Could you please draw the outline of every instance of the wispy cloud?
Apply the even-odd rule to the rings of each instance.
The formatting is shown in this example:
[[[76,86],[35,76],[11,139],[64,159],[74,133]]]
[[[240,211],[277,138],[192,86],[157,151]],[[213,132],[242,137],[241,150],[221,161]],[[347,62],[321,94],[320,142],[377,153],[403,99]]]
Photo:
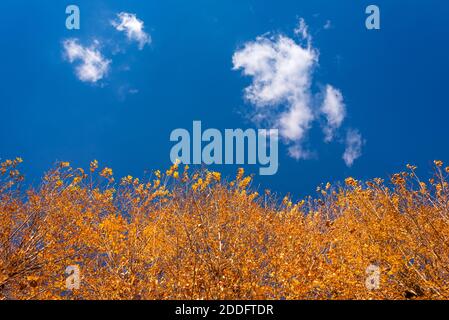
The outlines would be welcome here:
[[[327,20],[324,26],[322,27],[326,30],[328,30],[332,28],[333,27],[332,24],[331,20]]]
[[[105,77],[108,73],[111,61],[104,57],[98,48],[100,43],[96,40],[90,47],[86,47],[79,44],[79,39],[68,39],[63,42],[64,54],[70,63],[78,63],[75,68],[76,74],[80,81],[95,83]]]
[[[362,154],[362,148],[364,141],[363,143],[362,137],[358,130],[353,130],[351,129],[347,131],[345,145],[345,151],[343,155],[343,159],[347,166],[350,167],[352,166],[355,160],[359,158]]]
[[[300,18],[297,26],[294,30],[295,35],[298,35],[303,39],[307,41],[307,46],[309,47],[311,46],[312,38],[309,32],[308,26],[303,18]]]
[[[326,117],[327,123],[323,129],[325,136],[325,141],[329,142],[333,140],[335,131],[341,126],[344,120],[346,112],[342,94],[339,90],[330,85],[327,85],[325,93],[324,100],[322,104],[321,109],[322,114]]]
[[[135,95],[139,93],[139,90],[129,85],[122,85],[118,87],[117,91],[119,99],[119,100],[123,102],[124,101],[129,97],[127,96]]]
[[[125,33],[129,41],[136,41],[140,50],[142,50],[146,44],[151,44],[151,38],[149,34],[144,31],[144,22],[136,17],[136,15],[130,13],[122,12],[117,15],[118,19],[111,22],[111,23],[117,30]]]

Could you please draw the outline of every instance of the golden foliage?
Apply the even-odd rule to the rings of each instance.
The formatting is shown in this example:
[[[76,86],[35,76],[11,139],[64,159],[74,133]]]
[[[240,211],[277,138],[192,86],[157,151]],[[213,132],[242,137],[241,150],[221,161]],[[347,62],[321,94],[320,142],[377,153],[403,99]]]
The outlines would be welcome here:
[[[336,187],[329,184],[319,188],[316,199],[307,198],[295,204],[289,196],[280,200],[268,190],[261,195],[251,189],[252,179],[240,169],[234,182],[224,181],[219,173],[205,170],[192,173],[176,164],[164,174],[157,170],[147,182],[128,176],[115,183],[112,170],[107,168],[97,171],[99,164],[93,160],[87,173],[82,168],[74,169],[65,161],[46,174],[39,189],[23,189],[23,177],[17,169],[22,160],[18,158],[2,163],[0,169],[0,299],[401,299],[406,298],[449,299],[449,198],[446,169],[441,161],[435,161],[435,177],[426,183],[417,177],[414,166],[407,166],[408,171],[393,175],[389,183],[376,179],[364,183],[351,178],[346,179],[344,186]],[[82,275],[80,290],[67,291],[65,267],[78,264]],[[371,291],[365,286],[366,270],[371,264],[380,267],[380,287]]]

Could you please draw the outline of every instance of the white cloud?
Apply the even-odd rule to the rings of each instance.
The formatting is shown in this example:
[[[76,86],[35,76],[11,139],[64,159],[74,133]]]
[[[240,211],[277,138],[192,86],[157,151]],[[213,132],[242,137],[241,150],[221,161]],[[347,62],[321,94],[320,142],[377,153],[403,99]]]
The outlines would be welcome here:
[[[326,30],[330,29],[332,28],[332,24],[331,20],[327,20],[324,26],[322,27]]]
[[[313,111],[310,105],[311,96],[310,92],[311,80],[311,72],[317,61],[318,53],[310,45],[306,24],[301,20],[299,26],[295,32],[307,41],[308,45],[304,47],[284,35],[264,36],[257,37],[255,41],[247,42],[241,49],[236,51],[233,56],[233,70],[242,69],[243,74],[252,77],[252,84],[245,89],[244,93],[245,97],[255,108],[253,118],[255,122],[265,121],[271,126],[279,128],[281,138],[291,147],[290,155],[297,159],[304,158],[306,154],[302,149],[301,143],[308,131],[314,118]]]
[[[347,132],[345,144],[346,147],[343,155],[343,159],[347,166],[350,167],[352,166],[355,160],[359,158],[362,154],[362,147],[364,142],[363,142],[361,134],[356,130],[348,130]]]
[[[314,71],[319,59],[319,51],[312,46],[312,38],[309,33],[308,27],[304,20],[300,19],[298,25],[294,30],[294,34],[298,37],[297,41],[282,34],[269,34],[257,37],[254,41],[249,41],[233,54],[233,70],[242,70],[243,75],[251,77],[251,84],[244,89],[244,97],[252,106],[250,113],[251,119],[255,124],[279,129],[280,138],[287,146],[289,156],[298,159],[304,159],[311,158],[314,153],[304,147],[308,134],[315,120],[321,116],[326,117],[326,123],[323,129],[326,142],[332,141],[336,132],[342,125],[346,115],[346,109],[342,93],[331,85],[327,85],[323,96],[313,94],[312,89]],[[356,131],[349,131],[347,139],[347,150],[344,157],[345,162],[350,166],[361,153],[362,142],[360,134]]]
[[[308,30],[308,26],[303,18],[300,18],[299,21],[298,26],[294,29],[294,33],[297,35],[298,35],[303,39],[307,41],[307,44],[309,48],[311,46],[312,38]]]
[[[145,45],[151,43],[151,39],[150,35],[144,32],[144,22],[138,19],[135,14],[128,13],[122,12],[117,15],[119,21],[112,21],[111,23],[118,31],[125,32],[127,37],[131,41],[136,41],[140,50],[142,50]]]
[[[102,79],[108,73],[111,60],[104,59],[104,57],[98,49],[99,42],[95,41],[93,45],[89,47],[85,47],[79,44],[78,39],[68,39],[63,42],[64,52],[67,58],[70,63],[79,62],[75,69],[77,77],[84,82],[90,82],[94,83]]]
[[[343,122],[345,117],[346,111],[345,105],[343,101],[343,97],[341,92],[330,85],[327,85],[325,93],[324,100],[321,107],[321,111],[325,116],[327,120],[327,123],[323,130],[325,135],[325,141],[328,142],[332,141],[334,136],[335,131],[341,126]]]

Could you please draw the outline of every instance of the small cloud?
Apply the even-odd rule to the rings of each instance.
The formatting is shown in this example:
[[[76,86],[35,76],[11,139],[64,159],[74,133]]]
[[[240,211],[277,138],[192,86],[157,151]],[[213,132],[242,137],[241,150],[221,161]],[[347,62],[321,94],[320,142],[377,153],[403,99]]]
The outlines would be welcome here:
[[[111,23],[118,31],[125,32],[128,40],[132,41],[136,41],[140,50],[142,50],[145,45],[151,43],[151,39],[150,35],[144,32],[144,22],[136,17],[136,15],[130,13],[122,12],[117,15],[119,21],[112,21]]]
[[[98,48],[100,43],[96,40],[91,47],[85,47],[80,45],[78,39],[68,39],[63,42],[64,53],[70,63],[73,63],[79,60],[79,64],[75,68],[76,74],[79,79],[84,82],[90,82],[95,83],[105,77],[108,72],[111,61],[104,58]]]
[[[308,46],[310,46],[312,39],[311,35],[310,35],[308,30],[308,26],[303,18],[300,18],[299,21],[298,25],[294,30],[295,35],[299,35],[302,39],[307,40],[308,44]]]
[[[352,166],[355,160],[359,158],[362,154],[362,147],[364,143],[364,142],[361,135],[358,131],[359,130],[351,130],[351,129],[347,131],[347,132],[345,144],[346,147],[343,155],[343,159],[347,166],[350,167]]]
[[[293,145],[288,148],[288,155],[292,158],[298,160],[300,159],[307,160],[314,158],[316,158],[316,154],[315,153],[305,149],[298,145]]]
[[[307,154],[301,147],[302,141],[307,133],[314,118],[310,103],[311,72],[317,60],[317,53],[310,46],[304,47],[297,43],[292,39],[283,35],[259,36],[253,41],[247,42],[242,49],[236,51],[233,56],[233,70],[242,69],[244,75],[252,76],[252,84],[244,90],[244,98],[254,106],[253,122],[265,121],[268,125],[279,129],[280,136],[291,148],[289,154],[296,159],[301,159]],[[310,41],[306,26],[302,19],[296,32],[305,40]]]
[[[118,93],[119,100],[123,102],[124,101],[126,100],[128,96],[135,95],[139,93],[139,90],[136,88],[131,87],[128,85],[121,85],[118,89],[117,93]]]
[[[346,110],[342,94],[339,90],[330,85],[327,85],[324,100],[321,107],[321,113],[324,114],[327,120],[327,124],[323,129],[325,136],[325,141],[330,142],[333,140],[335,131],[341,126],[345,118]]]
[[[333,26],[331,20],[327,20],[324,26],[322,27],[326,30],[331,29]]]

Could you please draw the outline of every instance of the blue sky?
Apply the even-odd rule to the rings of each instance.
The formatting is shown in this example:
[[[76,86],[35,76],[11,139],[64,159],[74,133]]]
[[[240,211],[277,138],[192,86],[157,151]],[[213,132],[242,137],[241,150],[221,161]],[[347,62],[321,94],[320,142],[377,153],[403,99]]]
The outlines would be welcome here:
[[[300,18],[304,19],[319,61],[311,68],[310,95],[317,100],[328,83],[341,93],[346,112],[344,120],[335,132],[332,144],[324,142],[321,121],[317,120],[300,142],[302,146],[314,154],[307,159],[295,159],[288,154],[288,144],[279,144],[279,171],[275,176],[256,177],[256,183],[282,193],[290,192],[295,196],[311,194],[319,183],[340,181],[349,176],[362,179],[386,176],[404,168],[406,163],[417,164],[425,175],[434,159],[449,160],[449,129],[447,123],[449,115],[447,92],[449,67],[449,2],[441,0],[419,1],[380,0],[370,1],[249,1],[181,1],[43,1],[5,0],[0,2],[2,17],[0,61],[2,65],[0,76],[0,159],[22,156],[28,181],[37,183],[43,172],[59,160],[70,161],[73,165],[86,167],[93,158],[114,169],[116,176],[128,174],[142,177],[145,171],[166,168],[170,165],[169,153],[173,143],[169,141],[170,132],[177,128],[191,129],[193,120],[200,120],[206,128],[255,128],[255,124],[244,115],[255,107],[245,98],[244,89],[252,85],[255,78],[243,75],[244,67],[234,71],[233,55],[260,36],[275,37],[281,35],[300,43],[294,32]],[[110,62],[107,73],[98,81],[81,81],[76,73],[77,61],[71,63],[64,53],[64,40],[75,39],[85,48],[96,45],[103,58]],[[141,47],[111,24],[120,12],[133,13],[144,25],[144,32],[152,39]],[[364,142],[360,157],[349,167],[343,160],[346,133],[351,129],[359,131]],[[77,4],[81,11],[81,30],[67,30],[65,9],[68,4]],[[381,30],[367,30],[365,8],[370,4],[378,5],[381,11]],[[226,175],[234,175],[237,166],[214,166]],[[258,166],[248,166],[246,171],[258,173]]]

